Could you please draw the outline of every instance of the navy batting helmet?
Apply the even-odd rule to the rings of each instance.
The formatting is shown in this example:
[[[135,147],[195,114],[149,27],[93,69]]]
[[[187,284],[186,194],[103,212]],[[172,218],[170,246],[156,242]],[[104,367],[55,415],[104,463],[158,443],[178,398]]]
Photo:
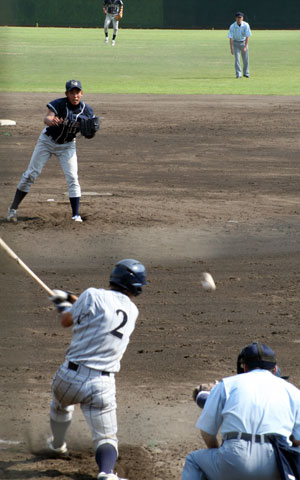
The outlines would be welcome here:
[[[114,286],[115,285],[131,293],[135,296],[141,295],[143,285],[147,285],[146,278],[146,270],[144,266],[138,261],[134,259],[125,259],[118,262],[113,269],[110,278],[110,285]]]

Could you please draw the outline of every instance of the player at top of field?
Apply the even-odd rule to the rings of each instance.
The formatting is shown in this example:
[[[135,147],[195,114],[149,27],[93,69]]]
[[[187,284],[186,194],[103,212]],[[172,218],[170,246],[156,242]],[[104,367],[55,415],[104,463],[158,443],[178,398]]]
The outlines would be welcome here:
[[[113,27],[112,46],[114,46],[116,38],[118,31],[120,17],[121,19],[123,15],[123,0],[104,0],[103,7],[103,11],[106,16],[104,24],[105,42],[107,44],[109,40],[108,33],[108,29],[112,21]]]

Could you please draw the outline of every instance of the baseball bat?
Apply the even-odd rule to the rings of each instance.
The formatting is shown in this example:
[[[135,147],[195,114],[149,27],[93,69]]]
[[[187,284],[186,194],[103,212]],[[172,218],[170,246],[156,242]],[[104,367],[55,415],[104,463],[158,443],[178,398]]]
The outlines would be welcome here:
[[[11,258],[15,260],[22,269],[37,283],[51,296],[54,296],[54,292],[32,271],[14,252],[3,240],[0,236],[0,245]]]

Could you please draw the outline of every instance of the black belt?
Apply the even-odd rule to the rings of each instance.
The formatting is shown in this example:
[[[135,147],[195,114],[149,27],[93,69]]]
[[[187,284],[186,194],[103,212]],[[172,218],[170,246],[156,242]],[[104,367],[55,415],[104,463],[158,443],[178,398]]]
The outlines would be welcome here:
[[[254,435],[246,433],[236,432],[228,432],[230,433],[225,433],[223,436],[223,441],[234,439],[240,439],[257,443],[271,443],[270,436],[275,434],[271,434],[259,435],[258,434]]]
[[[80,365],[77,364],[71,361],[69,361],[68,366],[68,368],[74,371],[77,371],[80,366]],[[110,374],[110,372],[103,371],[99,371],[99,375],[102,374],[100,375],[109,376]]]

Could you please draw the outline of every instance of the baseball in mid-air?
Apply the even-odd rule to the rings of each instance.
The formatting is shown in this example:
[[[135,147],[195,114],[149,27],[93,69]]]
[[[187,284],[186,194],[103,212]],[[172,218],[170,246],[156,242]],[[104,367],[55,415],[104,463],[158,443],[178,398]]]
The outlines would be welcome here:
[[[203,272],[202,275],[201,283],[204,290],[208,291],[212,291],[216,290],[216,286],[213,278],[211,274],[207,272]]]

